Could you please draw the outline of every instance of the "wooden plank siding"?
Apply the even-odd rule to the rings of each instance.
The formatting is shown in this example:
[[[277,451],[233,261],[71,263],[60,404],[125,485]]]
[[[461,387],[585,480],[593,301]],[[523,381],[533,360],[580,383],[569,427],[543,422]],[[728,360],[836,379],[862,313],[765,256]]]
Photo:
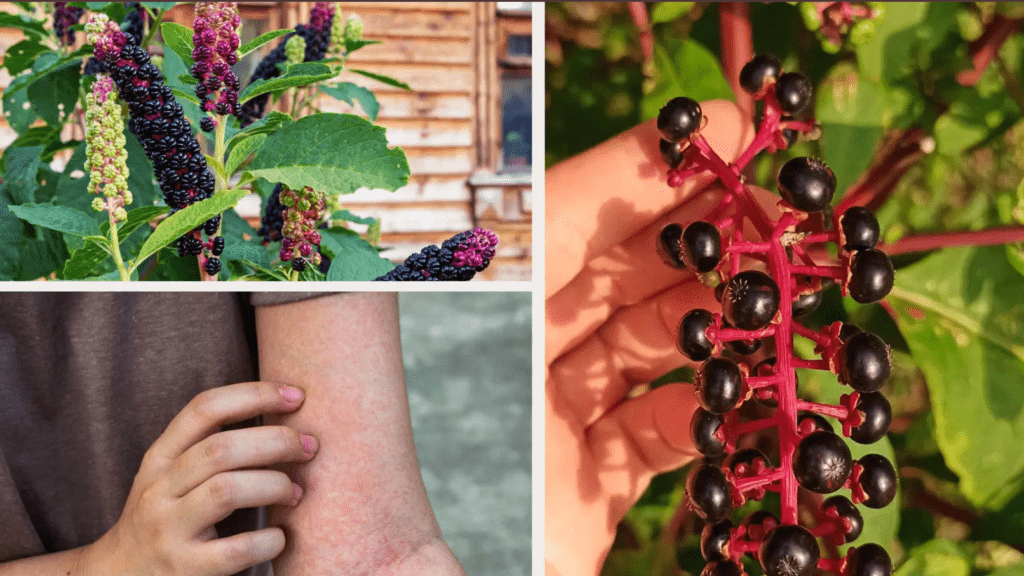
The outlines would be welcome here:
[[[376,122],[385,127],[389,143],[405,150],[412,174],[408,185],[393,193],[379,190],[362,190],[342,198],[343,205],[356,214],[382,218],[381,245],[389,247],[384,256],[397,261],[428,244],[437,244],[454,234],[479,224],[496,230],[502,242],[493,266],[481,276],[486,279],[528,280],[532,271],[530,186],[498,187],[501,204],[496,208],[493,191],[480,195],[469,184],[474,175],[495,173],[500,162],[501,122],[501,56],[504,52],[503,26],[529,32],[530,14],[514,16],[499,15],[495,2],[344,2],[337,17],[359,16],[364,24],[364,37],[383,42],[354,52],[346,66],[394,77],[412,86],[412,92],[398,89],[352,72],[343,72],[336,80],[352,82],[373,91],[381,107]],[[308,22],[311,3],[267,2],[239,2],[243,19],[263,21],[261,32]],[[314,103],[322,111],[365,115],[361,109],[322,95]],[[166,18],[191,27],[192,8],[178,5]],[[239,205],[239,214],[258,225],[259,214],[252,199]],[[19,41],[19,31],[0,30],[0,49]],[[0,147],[14,139],[13,132],[0,119]],[[10,80],[0,73],[0,89]],[[273,42],[260,51],[265,54],[277,43]],[[289,103],[285,98],[276,108],[281,109]]]

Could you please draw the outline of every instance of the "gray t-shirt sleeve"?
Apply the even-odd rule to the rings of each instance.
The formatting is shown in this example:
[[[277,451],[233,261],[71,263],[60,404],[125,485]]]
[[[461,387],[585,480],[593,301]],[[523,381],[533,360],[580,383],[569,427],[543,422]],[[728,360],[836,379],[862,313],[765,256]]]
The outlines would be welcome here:
[[[252,306],[256,307],[286,304],[317,298],[339,294],[338,292],[259,292],[248,294],[248,303]]]

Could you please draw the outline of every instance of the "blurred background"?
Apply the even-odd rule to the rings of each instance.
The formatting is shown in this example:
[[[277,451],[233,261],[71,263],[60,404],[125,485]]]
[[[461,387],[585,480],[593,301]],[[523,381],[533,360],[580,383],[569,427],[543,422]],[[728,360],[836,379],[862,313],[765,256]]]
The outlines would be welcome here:
[[[402,293],[399,297],[403,353],[415,443],[427,492],[444,536],[468,574],[476,576],[529,576],[531,564],[531,306],[530,293]]]
[[[821,137],[771,155],[762,152],[749,166],[747,181],[774,191],[777,169],[793,156],[821,157],[837,174],[836,204],[844,200],[876,210],[885,246],[897,269],[895,289],[881,304],[858,305],[835,288],[825,291],[823,305],[805,323],[816,328],[841,319],[878,334],[893,347],[893,376],[883,390],[894,408],[890,437],[868,447],[854,445],[854,457],[871,450],[893,459],[901,478],[899,499],[883,510],[862,510],[867,528],[856,543],[877,542],[889,550],[900,575],[1024,574],[1024,327],[1024,145],[1023,33],[1024,4],[983,2],[909,3],[764,3],[546,3],[546,166],[553,165],[653,116],[672,97],[736,99],[733,88],[739,70],[752,53],[770,52],[782,59],[784,71],[799,71],[810,77],[816,93],[808,114],[821,124]],[[603,572],[604,576],[698,574],[704,565],[698,547],[702,521],[682,506],[685,469],[659,477],[622,523]],[[805,398],[834,403],[842,392],[831,374],[799,370],[800,392]],[[843,6],[874,11],[875,16],[837,24],[829,16]],[[655,382],[692,381],[692,371],[683,368]],[[779,503],[770,498],[742,509],[736,519],[762,506],[777,512]],[[756,563],[745,564],[751,576],[762,573]],[[843,550],[823,546],[823,554],[834,557]]]

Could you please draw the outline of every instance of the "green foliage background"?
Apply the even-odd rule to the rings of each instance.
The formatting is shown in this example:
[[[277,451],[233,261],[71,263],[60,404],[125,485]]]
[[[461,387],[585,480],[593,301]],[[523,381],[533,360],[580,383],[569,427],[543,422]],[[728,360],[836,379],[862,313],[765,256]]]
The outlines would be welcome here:
[[[808,324],[818,326],[842,319],[879,334],[894,347],[894,374],[884,390],[894,407],[894,420],[889,439],[868,447],[855,446],[854,454],[876,451],[893,458],[901,477],[899,501],[882,510],[865,513],[867,528],[857,543],[878,542],[890,551],[901,575],[1024,574],[1024,313],[1024,245],[960,247],[896,257],[897,283],[887,300],[897,314],[895,320],[878,305],[860,306],[831,288]],[[977,84],[963,87],[954,76],[970,66],[969,45],[995,17],[1022,18],[1020,5],[995,3],[887,3],[873,39],[830,55],[805,25],[796,3],[750,4],[754,52],[771,52],[782,59],[785,69],[805,72],[816,87],[813,115],[822,125],[821,138],[771,156],[763,153],[753,164],[753,182],[771,190],[779,166],[793,156],[821,156],[836,173],[839,184],[835,202],[869,165],[882,140],[907,130],[921,130],[935,150],[914,163],[877,211],[885,243],[916,234],[1024,224],[1024,142],[1022,73],[1024,37],[1018,25]],[[647,3],[656,45],[652,61],[646,63],[626,3],[561,3],[546,5],[547,165],[552,165],[652,116],[669,97],[733,98],[722,72],[718,12],[715,4]],[[682,509],[684,470],[660,476],[624,520],[604,570],[605,576],[697,574],[704,565],[698,547],[701,521]],[[801,371],[801,393],[808,398],[835,401],[842,392],[833,375]],[[778,503],[770,499],[744,507],[737,519],[762,506],[777,511]],[[677,512],[684,516],[677,535],[663,531]],[[658,381],[688,380],[685,370]],[[755,562],[747,564],[750,574],[761,574]]]

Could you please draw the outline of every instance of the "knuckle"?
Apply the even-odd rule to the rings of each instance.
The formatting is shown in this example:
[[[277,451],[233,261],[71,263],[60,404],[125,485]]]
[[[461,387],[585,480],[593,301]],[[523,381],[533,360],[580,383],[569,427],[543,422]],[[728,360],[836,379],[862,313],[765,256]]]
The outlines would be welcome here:
[[[234,504],[237,492],[237,486],[228,476],[221,474],[213,477],[209,482],[208,496],[213,506],[218,509],[232,509]]]
[[[203,450],[203,457],[214,467],[219,468],[229,464],[231,458],[232,448],[229,440],[222,433],[209,437],[204,443]]]
[[[239,538],[231,542],[225,549],[226,559],[231,565],[248,565],[255,562],[257,551],[257,547],[255,539],[252,535],[246,535],[245,537]]]
[[[301,448],[301,444],[297,433],[288,427],[280,426],[275,427],[270,435],[269,443],[276,454],[287,454],[293,451],[297,447]]]
[[[211,389],[200,393],[191,401],[189,405],[196,420],[200,422],[207,423],[215,421],[218,417],[216,389]]]

